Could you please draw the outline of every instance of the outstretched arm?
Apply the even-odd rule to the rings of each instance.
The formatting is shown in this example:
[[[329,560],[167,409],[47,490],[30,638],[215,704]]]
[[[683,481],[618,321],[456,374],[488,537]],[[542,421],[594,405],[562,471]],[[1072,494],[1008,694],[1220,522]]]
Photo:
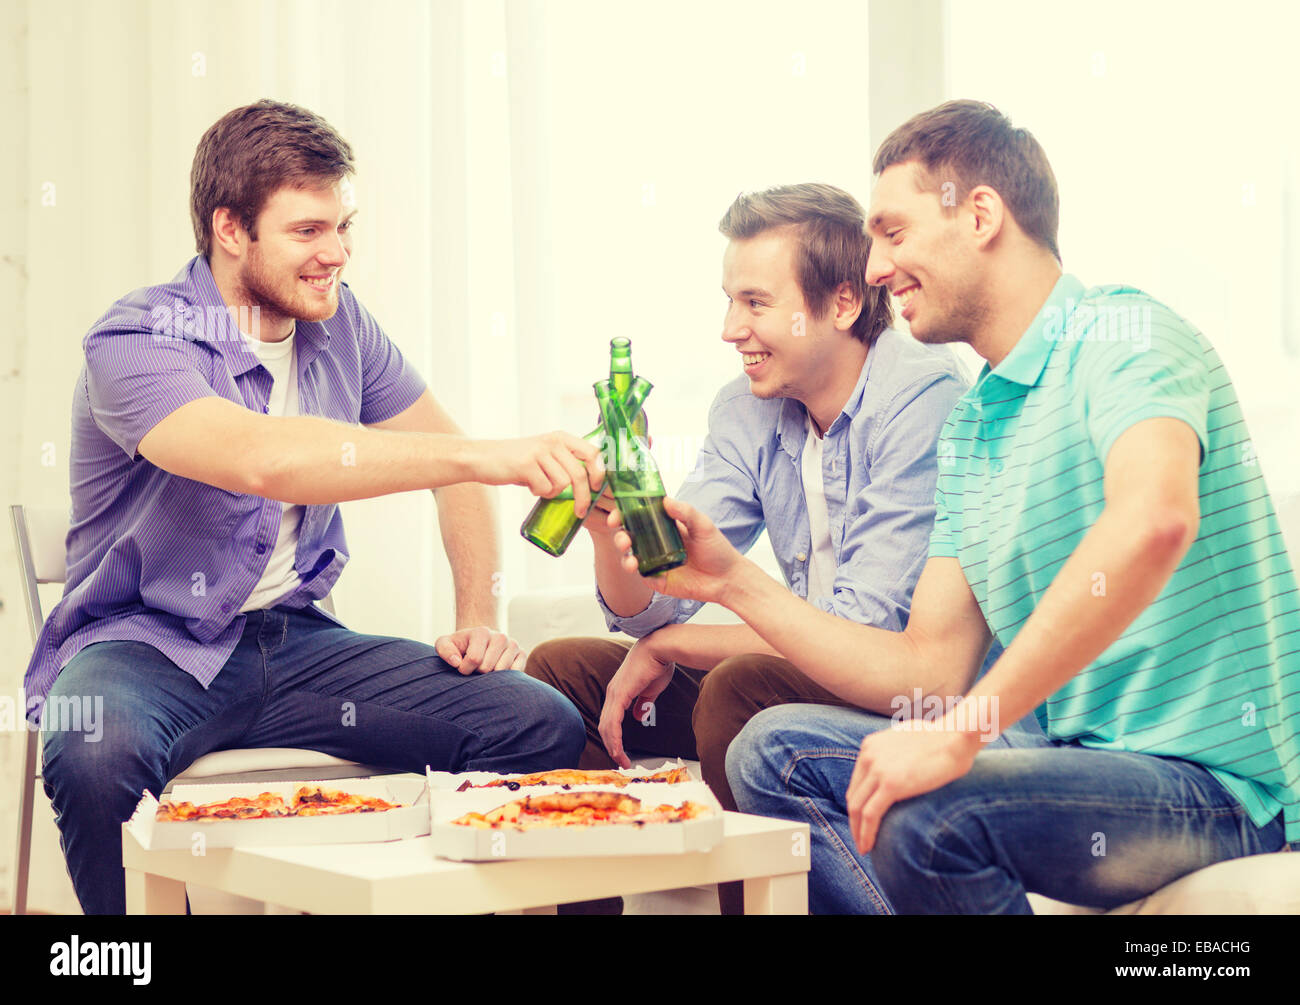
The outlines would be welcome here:
[[[598,484],[602,475],[598,451],[586,441],[566,433],[551,433],[514,440],[476,441],[445,433],[395,431],[354,426],[313,416],[266,416],[214,395],[186,402],[155,424],[139,441],[137,453],[165,471],[231,491],[253,494],[294,504],[326,504],[424,488],[437,488],[465,481],[525,485],[537,495],[552,496],[573,483],[581,507],[590,503],[589,480]]]
[[[680,525],[688,554],[688,564],[653,580],[658,590],[669,595],[719,603],[734,611],[771,647],[828,690],[861,707],[886,714],[896,707],[894,699],[919,687],[928,694],[959,693],[969,686],[992,638],[956,559],[934,558],[927,563],[915,590],[911,618],[905,632],[895,632],[857,624],[823,611],[796,596],[738,553],[705,516],[687,504],[668,498],[664,506]],[[631,543],[623,531],[616,540],[626,550]],[[635,568],[635,559],[628,555],[623,559],[628,569]]]

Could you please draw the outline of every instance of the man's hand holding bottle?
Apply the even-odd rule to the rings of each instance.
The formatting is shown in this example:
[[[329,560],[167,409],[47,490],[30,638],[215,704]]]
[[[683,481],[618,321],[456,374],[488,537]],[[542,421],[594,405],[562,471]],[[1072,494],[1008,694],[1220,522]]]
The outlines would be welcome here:
[[[558,431],[517,439],[477,442],[477,479],[489,484],[512,484],[524,486],[537,497],[551,498],[573,486],[575,513],[586,515],[593,495],[605,480],[605,472],[598,447],[581,438],[565,432]]]
[[[737,551],[707,516],[688,504],[669,497],[664,497],[664,509],[675,520],[687,552],[687,563],[660,576],[646,577],[645,581],[661,593],[681,598],[726,604],[727,593],[742,572],[763,574]],[[636,573],[638,569],[637,559],[631,554],[631,538],[622,526],[620,515],[615,507],[607,516],[607,527],[614,535],[613,544],[624,554],[620,564],[626,572]]]

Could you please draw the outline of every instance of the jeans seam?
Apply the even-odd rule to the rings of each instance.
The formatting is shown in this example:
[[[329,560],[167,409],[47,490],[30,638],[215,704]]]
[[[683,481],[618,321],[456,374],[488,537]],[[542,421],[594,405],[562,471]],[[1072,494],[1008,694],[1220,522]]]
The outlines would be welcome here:
[[[263,666],[263,684],[262,705],[263,709],[270,697],[271,691],[271,678],[269,666],[269,657],[266,649],[264,645],[259,631],[257,642],[259,653],[261,655]]]
[[[844,844],[841,838],[815,804],[807,797],[794,795],[790,788],[789,781],[800,760],[816,757],[839,757],[855,761],[858,751],[832,747],[792,751],[781,777],[787,796],[796,798],[827,836],[840,857],[850,868],[850,873],[854,875],[880,913],[890,915],[894,913],[881,892],[876,888],[856,857]]]

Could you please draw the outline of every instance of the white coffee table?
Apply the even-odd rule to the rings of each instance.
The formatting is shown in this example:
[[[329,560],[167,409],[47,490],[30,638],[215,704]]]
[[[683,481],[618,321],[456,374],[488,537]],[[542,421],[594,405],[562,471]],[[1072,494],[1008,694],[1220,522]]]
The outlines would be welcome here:
[[[708,852],[671,855],[525,860],[465,864],[433,857],[429,837],[382,843],[264,848],[211,849],[201,856],[186,850],[148,851],[123,827],[127,912],[134,914],[184,914],[186,882],[312,914],[411,914],[554,913],[556,904],[740,880],[744,881],[746,914],[807,914],[808,825],[737,813],[725,813],[723,841]]]

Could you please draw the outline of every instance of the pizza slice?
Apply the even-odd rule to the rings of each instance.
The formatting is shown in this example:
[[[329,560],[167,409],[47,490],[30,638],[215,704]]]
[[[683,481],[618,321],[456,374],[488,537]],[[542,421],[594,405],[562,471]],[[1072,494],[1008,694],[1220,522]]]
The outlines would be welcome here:
[[[164,822],[191,821],[203,822],[227,820],[330,815],[361,812],[377,812],[401,807],[380,798],[351,794],[318,786],[302,786],[295,793],[291,804],[277,793],[264,792],[255,797],[234,797],[221,801],[198,805],[188,802],[161,801],[155,819]]]
[[[453,824],[481,829],[509,829],[525,830],[544,827],[573,827],[630,824],[639,826],[649,823],[679,822],[707,815],[712,811],[707,805],[686,801],[679,806],[664,804],[646,811],[640,800],[620,792],[598,791],[580,791],[523,797],[483,813],[471,812],[453,820]]]
[[[320,786],[302,786],[295,793],[290,815],[299,816],[314,816],[364,812],[377,812],[397,808],[401,805],[388,802],[380,798],[346,793],[339,790],[326,789]]]
[[[265,791],[254,797],[232,797],[226,800],[198,805],[184,801],[177,803],[166,801],[160,803],[155,819],[166,822],[181,821],[207,821],[283,817],[291,814],[281,795]]]
[[[608,785],[622,788],[632,783],[661,783],[674,784],[692,781],[688,769],[683,766],[646,775],[629,775],[613,770],[562,769],[497,779],[476,785],[467,780],[456,791],[465,791],[472,788],[503,787],[515,791],[522,787],[546,785],[568,786],[583,785]]]

